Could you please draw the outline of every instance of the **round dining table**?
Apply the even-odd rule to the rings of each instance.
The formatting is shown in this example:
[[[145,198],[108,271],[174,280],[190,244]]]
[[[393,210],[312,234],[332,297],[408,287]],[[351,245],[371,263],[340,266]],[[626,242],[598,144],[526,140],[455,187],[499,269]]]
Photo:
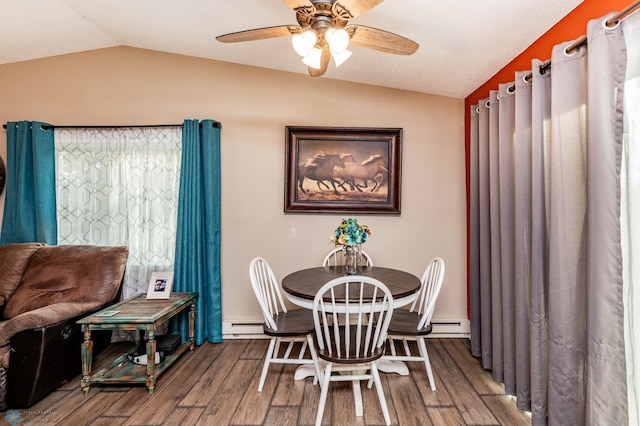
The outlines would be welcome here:
[[[307,309],[313,309],[313,300],[318,290],[325,284],[333,279],[345,276],[345,270],[343,266],[330,266],[328,267],[315,267],[294,272],[286,276],[282,281],[282,287],[288,299],[294,304]],[[373,266],[360,268],[357,275],[375,278],[384,283],[390,291],[394,300],[394,309],[409,304],[414,300],[421,285],[421,279],[410,273],[390,268]]]
[[[327,266],[325,267],[315,267],[294,272],[283,278],[281,285],[288,299],[294,304],[306,309],[313,309],[313,302],[316,294],[323,285],[332,280],[346,275],[344,266]],[[359,268],[358,275],[352,276],[357,283],[357,276],[365,276],[377,279],[385,284],[393,296],[393,309],[412,303],[415,299],[421,286],[421,280],[414,275],[403,271],[390,268],[373,266],[367,266]],[[409,375],[409,369],[403,361],[393,361],[382,358],[378,362],[378,370],[387,373],[396,373],[400,375]],[[353,387],[356,416],[363,416],[362,396],[359,381],[354,381]],[[294,379],[299,380],[315,375],[315,371],[310,365],[301,365],[296,371]]]

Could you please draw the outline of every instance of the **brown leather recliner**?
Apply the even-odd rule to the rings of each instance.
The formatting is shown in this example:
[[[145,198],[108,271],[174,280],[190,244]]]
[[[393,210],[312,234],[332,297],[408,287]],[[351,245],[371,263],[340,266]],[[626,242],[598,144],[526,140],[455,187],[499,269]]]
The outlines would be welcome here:
[[[81,372],[80,350],[83,337],[76,320],[116,302],[119,297],[128,254],[128,247],[106,247],[82,245],[47,246],[41,243],[25,243],[21,244],[8,244],[0,246],[0,311],[2,318],[0,325],[0,410],[11,408],[27,408]],[[99,334],[92,333],[95,356],[110,342],[110,331]]]

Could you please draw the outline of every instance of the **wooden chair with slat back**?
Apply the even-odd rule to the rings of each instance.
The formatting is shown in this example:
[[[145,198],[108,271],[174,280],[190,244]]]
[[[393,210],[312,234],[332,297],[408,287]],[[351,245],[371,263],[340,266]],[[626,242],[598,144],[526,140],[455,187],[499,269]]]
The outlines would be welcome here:
[[[249,269],[252,286],[255,294],[260,305],[265,322],[263,326],[264,333],[271,337],[257,391],[262,391],[270,364],[313,364],[316,371],[316,380],[319,376],[312,336],[314,331],[314,325],[311,311],[302,309],[296,310],[287,310],[282,297],[279,284],[268,262],[263,257],[256,257],[251,261]],[[298,358],[289,358],[296,341],[302,344]],[[279,356],[281,343],[289,343],[283,355]],[[303,357],[308,347],[312,359]]]
[[[384,355],[385,359],[400,361],[420,361],[424,362],[430,385],[432,391],[435,392],[436,388],[426,346],[425,339],[432,331],[431,320],[435,307],[437,298],[441,288],[445,271],[445,262],[439,257],[434,257],[428,265],[421,279],[421,286],[418,296],[414,301],[409,310],[399,309],[395,310],[388,331],[388,338],[392,355]],[[412,354],[407,341],[416,341],[418,348],[419,354]],[[396,354],[395,340],[401,341],[404,351],[403,355]]]
[[[393,312],[393,297],[385,284],[371,277],[359,276],[345,276],[330,281],[319,290],[314,298],[313,313],[318,361],[324,365],[324,372],[320,367],[321,392],[316,420],[316,425],[321,425],[329,384],[333,381],[356,381],[368,380],[374,384],[386,424],[390,425],[390,418],[377,367],[377,362],[383,355],[387,329]]]

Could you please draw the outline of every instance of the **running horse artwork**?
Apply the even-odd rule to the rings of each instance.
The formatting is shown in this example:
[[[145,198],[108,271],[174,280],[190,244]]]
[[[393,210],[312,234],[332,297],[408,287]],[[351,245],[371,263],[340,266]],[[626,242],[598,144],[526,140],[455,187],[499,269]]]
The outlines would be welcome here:
[[[291,126],[285,126],[285,140],[284,213],[295,213],[400,214],[401,185],[402,128],[378,128]]]
[[[351,190],[357,190],[362,192],[362,188],[368,188],[368,181],[374,182],[371,192],[378,191],[385,179],[388,172],[388,166],[385,158],[379,154],[375,154],[360,163],[352,162],[346,162],[343,168],[333,170],[335,175],[340,177],[345,183],[349,185]]]
[[[333,188],[334,193],[339,195],[336,186],[337,182],[334,177],[334,167],[344,168],[345,166],[340,154],[326,154],[318,154],[299,165],[298,172],[298,185],[300,190],[305,194],[307,194],[303,186],[304,180],[306,178],[317,181],[318,188],[321,189],[320,184],[322,184],[329,190],[329,186],[324,182],[329,181]]]

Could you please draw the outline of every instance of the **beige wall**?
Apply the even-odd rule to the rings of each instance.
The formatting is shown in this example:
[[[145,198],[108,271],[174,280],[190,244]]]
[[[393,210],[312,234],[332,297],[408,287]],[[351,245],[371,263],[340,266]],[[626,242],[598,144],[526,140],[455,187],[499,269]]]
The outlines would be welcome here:
[[[466,319],[466,240],[463,100],[338,81],[151,51],[120,47],[0,66],[0,121],[38,120],[60,125],[179,124],[184,118],[213,119],[222,122],[222,256],[223,316],[226,321],[261,318],[249,284],[248,264],[255,255],[267,257],[279,279],[298,268],[317,266],[330,248],[328,237],[344,215],[295,215],[283,213],[284,150],[285,126],[399,127],[404,129],[401,216],[363,215],[355,216],[372,229],[373,235],[365,247],[378,266],[392,266],[420,275],[429,259],[438,254],[446,261],[446,277],[433,320]],[[0,155],[6,159],[6,130],[0,140]]]

